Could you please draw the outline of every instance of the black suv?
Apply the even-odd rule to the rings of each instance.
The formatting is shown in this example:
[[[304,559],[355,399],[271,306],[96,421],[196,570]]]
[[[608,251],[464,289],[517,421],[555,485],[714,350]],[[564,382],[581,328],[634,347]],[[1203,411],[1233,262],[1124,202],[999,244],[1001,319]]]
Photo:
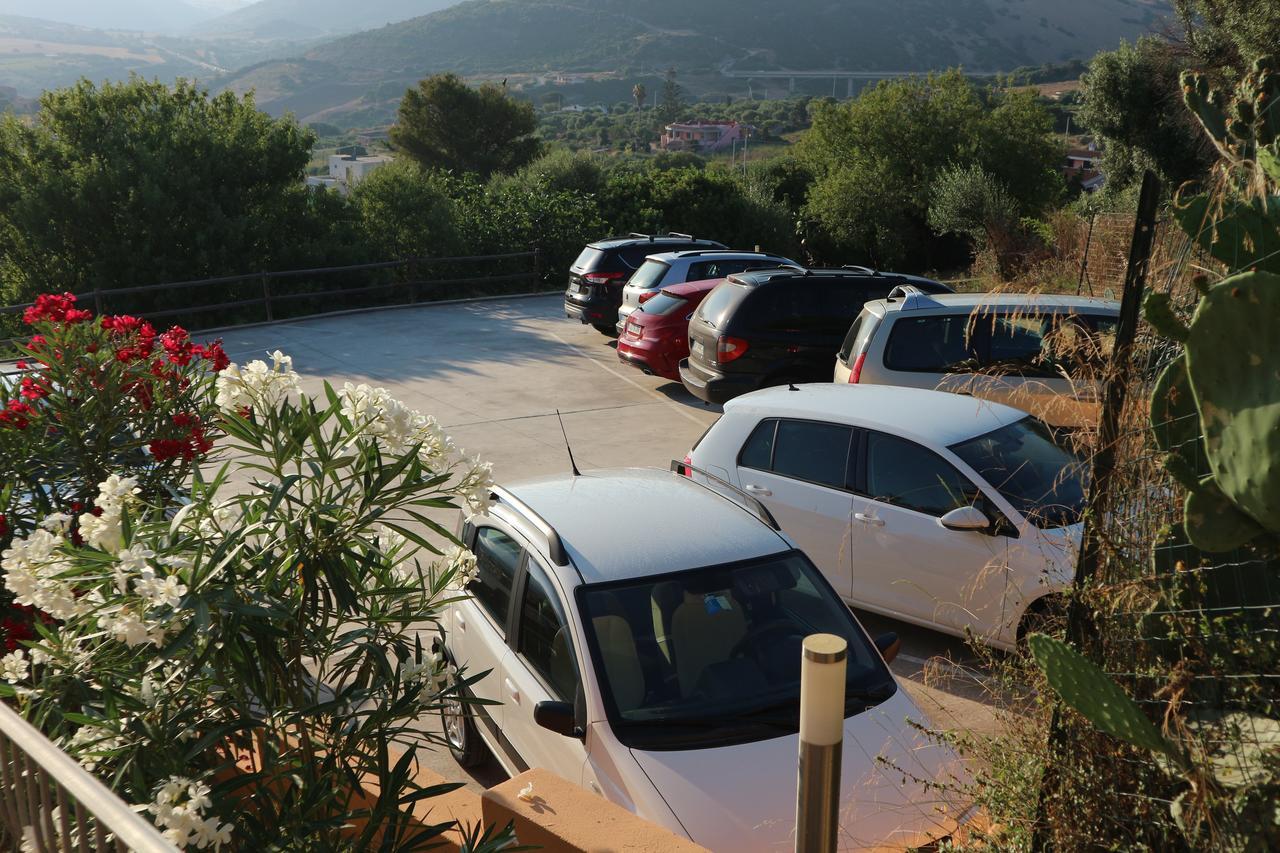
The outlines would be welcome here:
[[[789,268],[733,274],[706,297],[692,316],[689,325],[690,356],[679,365],[680,378],[689,391],[706,402],[721,403],[751,390],[793,382],[831,381],[831,357],[840,349],[843,337],[865,302],[887,298],[894,287],[909,284],[927,293],[952,292],[946,285],[924,278],[857,267],[812,270]]]
[[[675,233],[661,236],[632,233],[625,237],[612,237],[589,244],[571,265],[564,303],[566,317],[591,325],[605,334],[613,335],[623,297],[623,289],[627,280],[649,254],[700,249],[727,249],[725,245],[711,240],[697,239],[690,235]]]

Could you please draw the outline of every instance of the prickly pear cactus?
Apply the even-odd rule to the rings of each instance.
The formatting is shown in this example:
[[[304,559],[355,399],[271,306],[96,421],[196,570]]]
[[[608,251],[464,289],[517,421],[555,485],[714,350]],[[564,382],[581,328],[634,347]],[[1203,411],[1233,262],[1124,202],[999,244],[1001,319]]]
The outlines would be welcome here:
[[[1185,358],[1178,358],[1167,366],[1159,378],[1153,391],[1150,403],[1150,416],[1156,445],[1164,452],[1178,454],[1194,469],[1201,464],[1200,442],[1201,430],[1196,404],[1187,375]]]
[[[1102,670],[1061,641],[1043,634],[1032,634],[1028,639],[1028,645],[1037,664],[1061,699],[1100,730],[1132,745],[1165,755],[1177,762],[1182,762],[1182,753],[1171,743],[1165,739],[1133,700]]]
[[[1261,527],[1272,532],[1280,531],[1280,276],[1259,272],[1250,272],[1228,278],[1211,289],[1202,300],[1191,323],[1186,346],[1187,372],[1203,426],[1205,450],[1214,481],[1220,491]]]

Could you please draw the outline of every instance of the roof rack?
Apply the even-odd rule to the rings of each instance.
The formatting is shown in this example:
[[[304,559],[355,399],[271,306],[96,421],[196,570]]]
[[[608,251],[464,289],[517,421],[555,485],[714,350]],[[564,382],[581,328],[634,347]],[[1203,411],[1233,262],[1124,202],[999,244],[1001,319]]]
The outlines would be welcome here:
[[[688,234],[680,232],[669,232],[664,236],[683,238],[692,241],[696,239],[692,234]]]
[[[706,477],[710,482],[726,489],[729,493],[724,493],[708,484],[698,483],[704,487],[716,492],[729,499],[753,514],[772,529],[781,532],[781,528],[772,514],[763,503],[745,491],[717,476],[683,461],[671,460],[670,469],[673,473],[692,478],[693,473]]]
[[[881,274],[878,270],[861,265],[843,265],[839,269],[857,271],[874,276],[880,276]]]
[[[698,249],[680,250],[674,253],[682,257],[695,256],[706,254],[725,254],[748,255],[764,257],[777,257],[764,252],[719,248],[709,248],[707,249]]]
[[[898,299],[903,299],[902,310],[910,310],[922,308],[936,307],[940,304],[919,288],[913,285],[898,285],[892,289],[886,299],[890,301]]]
[[[549,558],[558,566],[566,566],[571,565],[558,532],[543,518],[505,488],[496,485],[491,488],[492,498],[511,507],[537,528],[546,538]]]

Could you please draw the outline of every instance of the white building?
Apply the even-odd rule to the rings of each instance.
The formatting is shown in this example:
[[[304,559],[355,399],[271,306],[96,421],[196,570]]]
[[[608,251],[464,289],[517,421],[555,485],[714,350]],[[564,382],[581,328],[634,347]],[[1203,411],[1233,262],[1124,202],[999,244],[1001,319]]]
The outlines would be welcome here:
[[[307,176],[306,185],[324,187],[344,193],[377,169],[393,161],[394,158],[388,155],[330,155],[328,159],[328,175]]]

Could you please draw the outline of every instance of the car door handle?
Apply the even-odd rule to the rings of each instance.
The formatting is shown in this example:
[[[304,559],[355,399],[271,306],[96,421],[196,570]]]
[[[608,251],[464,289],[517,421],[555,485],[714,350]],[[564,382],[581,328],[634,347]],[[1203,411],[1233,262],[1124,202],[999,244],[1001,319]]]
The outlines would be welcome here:
[[[857,521],[875,526],[884,526],[885,522],[881,519],[858,512],[854,514],[854,517]]]
[[[508,677],[504,679],[504,684],[512,700],[519,705],[520,702],[520,692],[511,681]]]
[[[757,485],[749,484],[744,487],[744,490],[754,495],[769,496],[772,494],[771,490],[765,487]]]

